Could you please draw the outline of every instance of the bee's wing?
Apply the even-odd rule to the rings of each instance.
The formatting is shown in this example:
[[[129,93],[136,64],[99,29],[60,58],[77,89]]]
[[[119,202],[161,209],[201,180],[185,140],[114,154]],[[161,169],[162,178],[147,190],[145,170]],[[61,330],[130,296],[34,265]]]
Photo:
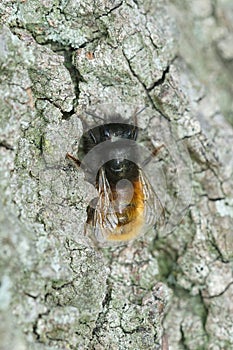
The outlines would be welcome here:
[[[111,188],[103,168],[101,168],[99,172],[98,183],[98,191],[99,193],[97,202],[95,208],[93,212],[93,216],[90,229],[91,237],[93,237],[93,233],[96,241],[100,243],[105,243],[108,239],[109,235],[115,231],[119,223],[118,220],[114,205],[113,192],[112,194]],[[143,193],[144,201],[144,207],[143,216],[145,225],[142,228],[142,233],[147,231],[149,227],[159,223],[160,224],[163,219],[164,211],[163,207],[159,199],[146,177],[142,170],[139,170],[139,180],[141,184]]]
[[[99,195],[98,200],[95,208],[92,225],[93,225],[94,234],[98,242],[102,242],[105,241],[109,233],[114,231],[118,223],[118,219],[113,205],[114,202],[112,192],[104,170],[105,169],[101,168],[99,174],[98,185],[99,183],[99,191],[98,189]]]
[[[164,221],[164,209],[162,204],[159,198],[153,189],[150,183],[147,179],[143,171],[140,168],[139,173],[139,179],[142,185],[144,197],[144,216],[146,224],[146,225],[150,226],[156,224],[162,225]]]

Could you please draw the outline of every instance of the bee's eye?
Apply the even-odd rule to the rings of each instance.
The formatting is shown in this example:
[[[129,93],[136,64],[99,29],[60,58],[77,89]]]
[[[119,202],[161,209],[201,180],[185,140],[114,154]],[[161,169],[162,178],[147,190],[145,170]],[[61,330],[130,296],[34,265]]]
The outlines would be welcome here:
[[[132,134],[133,134],[131,129],[129,129],[126,133],[126,138],[131,139],[132,138]]]
[[[109,129],[106,129],[105,127],[104,131],[104,135],[106,138],[110,138],[110,134]]]

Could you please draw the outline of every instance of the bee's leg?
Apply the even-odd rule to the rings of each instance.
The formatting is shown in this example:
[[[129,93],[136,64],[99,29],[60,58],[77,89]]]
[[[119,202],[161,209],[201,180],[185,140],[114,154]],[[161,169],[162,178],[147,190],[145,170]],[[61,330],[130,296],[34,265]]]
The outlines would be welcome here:
[[[161,149],[162,148],[166,146],[163,144],[159,146],[152,151],[151,155],[144,160],[142,164],[142,167],[146,166],[151,160],[152,159],[157,156],[158,152],[159,153]]]
[[[93,222],[93,221],[95,209],[89,205],[87,208],[87,218],[86,222],[87,224],[91,224],[92,226]]]
[[[87,214],[87,217],[85,226],[84,231],[84,235],[87,235],[87,225],[95,226],[94,225],[94,216],[96,208],[96,205],[98,201],[98,198],[93,198],[90,202],[90,203],[87,208],[86,210]]]
[[[89,207],[91,206],[89,205],[86,210],[87,214],[87,217],[86,222],[84,228],[84,236],[86,236],[88,232],[88,228],[87,230],[88,225],[94,226],[93,225],[94,212],[93,208]]]
[[[166,146],[163,144],[154,149],[152,153],[152,157],[156,157],[159,152],[161,149],[162,148]]]
[[[68,153],[66,153],[66,158],[72,160],[78,168],[79,166],[80,168],[81,163],[79,159]]]

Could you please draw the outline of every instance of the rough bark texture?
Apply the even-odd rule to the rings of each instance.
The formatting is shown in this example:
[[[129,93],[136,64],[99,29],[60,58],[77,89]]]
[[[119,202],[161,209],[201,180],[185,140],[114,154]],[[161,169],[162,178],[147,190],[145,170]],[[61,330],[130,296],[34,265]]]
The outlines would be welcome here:
[[[168,341],[169,349],[216,350],[233,348],[233,282],[232,269],[233,247],[233,178],[232,131],[233,9],[231,0],[172,0],[165,5],[164,1],[115,1],[37,0],[15,1],[3,0],[0,4],[1,25],[0,30],[0,129],[0,152],[1,222],[0,349],[4,350],[87,349],[160,349]],[[139,119],[139,124],[147,125],[146,131],[156,145],[159,136],[157,131],[158,119],[173,136],[173,140],[187,147],[189,155],[185,161],[189,170],[185,178],[177,153],[171,155],[175,160],[180,194],[183,209],[189,205],[182,220],[169,235],[166,231],[152,232],[127,246],[97,250],[85,245],[82,226],[86,219],[86,207],[93,195],[93,188],[85,181],[82,173],[68,166],[65,157],[67,151],[74,152],[82,134],[82,123],[78,116],[85,107],[99,103],[110,103],[114,106],[128,105],[133,107],[149,105],[154,118],[149,119],[146,112]],[[172,212],[177,194],[173,181],[172,168],[165,152],[161,156],[160,162],[166,171],[168,211]],[[169,150],[169,137],[164,136]],[[192,164],[192,175],[190,171],[190,159]]]

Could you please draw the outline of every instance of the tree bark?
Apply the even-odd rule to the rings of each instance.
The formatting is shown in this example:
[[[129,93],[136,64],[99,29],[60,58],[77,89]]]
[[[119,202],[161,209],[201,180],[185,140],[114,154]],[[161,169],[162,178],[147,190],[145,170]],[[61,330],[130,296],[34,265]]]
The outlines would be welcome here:
[[[0,93],[0,150],[1,222],[0,349],[34,350],[61,349],[161,349],[220,350],[233,348],[233,314],[232,310],[233,284],[232,268],[233,248],[233,201],[232,108],[233,16],[231,0],[181,1],[112,1],[104,0],[79,2],[72,0],[53,2],[28,0],[16,1],[3,0],[0,5],[1,20],[0,35],[0,64],[1,70]],[[87,243],[82,229],[86,219],[86,207],[95,193],[93,187],[86,181],[82,172],[72,167],[65,158],[67,152],[75,153],[88,117],[83,111],[104,104],[108,113],[125,112],[128,119],[138,110],[143,109],[138,115],[138,123],[154,146],[165,145],[148,170],[149,179],[156,188],[166,213],[164,225],[123,246],[97,249]]]

